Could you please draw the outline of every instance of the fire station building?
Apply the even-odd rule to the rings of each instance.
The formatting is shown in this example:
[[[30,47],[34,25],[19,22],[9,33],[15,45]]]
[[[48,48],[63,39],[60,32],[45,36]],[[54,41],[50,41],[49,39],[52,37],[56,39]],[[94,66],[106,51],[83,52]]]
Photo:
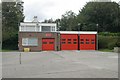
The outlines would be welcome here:
[[[97,43],[97,32],[91,31],[57,31],[56,23],[48,23],[32,22],[23,22],[25,23],[20,23],[19,30],[19,49],[20,51],[24,51],[24,48],[29,48],[31,52],[32,51],[50,51],[67,50],[96,50],[97,46],[96,47]]]

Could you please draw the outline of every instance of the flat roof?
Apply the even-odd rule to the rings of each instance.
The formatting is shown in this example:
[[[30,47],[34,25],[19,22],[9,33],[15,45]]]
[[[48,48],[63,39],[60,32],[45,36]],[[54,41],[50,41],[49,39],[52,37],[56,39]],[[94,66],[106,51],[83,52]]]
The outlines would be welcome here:
[[[55,23],[51,23],[39,22],[22,22],[19,24],[37,24],[35,23],[42,24],[57,24]]]
[[[62,34],[97,34],[97,31],[59,31],[61,35]]]
[[[25,26],[25,25],[29,26],[33,26],[37,24],[36,22],[22,22],[21,21],[20,26]],[[56,23],[42,23],[38,22],[39,25],[42,26],[56,26]]]

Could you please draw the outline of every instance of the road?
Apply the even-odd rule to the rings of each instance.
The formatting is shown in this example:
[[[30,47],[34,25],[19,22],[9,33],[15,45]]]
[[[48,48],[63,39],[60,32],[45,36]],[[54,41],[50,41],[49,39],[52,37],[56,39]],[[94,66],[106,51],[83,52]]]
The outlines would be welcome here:
[[[2,66],[2,73],[3,78],[118,78],[118,54],[116,53],[109,52],[91,51],[53,51],[45,51],[41,52],[21,52],[21,65],[20,62],[20,52],[3,52],[2,55],[2,61],[3,65]]]

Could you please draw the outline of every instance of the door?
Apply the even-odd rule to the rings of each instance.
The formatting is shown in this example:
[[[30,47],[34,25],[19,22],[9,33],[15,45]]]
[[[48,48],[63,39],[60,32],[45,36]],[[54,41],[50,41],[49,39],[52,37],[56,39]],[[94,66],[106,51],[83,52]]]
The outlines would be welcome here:
[[[55,46],[54,47],[55,43],[54,41],[56,40],[50,38],[50,39],[45,38],[47,39],[42,39],[42,50],[45,51],[55,50],[54,48]]]
[[[77,34],[61,34],[61,50],[78,50],[78,38]]]
[[[96,35],[94,34],[81,34],[80,37],[80,50],[96,50]]]

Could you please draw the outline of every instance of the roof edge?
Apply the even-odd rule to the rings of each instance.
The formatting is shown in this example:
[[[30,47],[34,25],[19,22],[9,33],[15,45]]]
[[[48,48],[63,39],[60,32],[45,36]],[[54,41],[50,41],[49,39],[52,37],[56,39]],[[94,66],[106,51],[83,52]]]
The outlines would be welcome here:
[[[97,31],[58,31],[62,34],[97,34]]]

